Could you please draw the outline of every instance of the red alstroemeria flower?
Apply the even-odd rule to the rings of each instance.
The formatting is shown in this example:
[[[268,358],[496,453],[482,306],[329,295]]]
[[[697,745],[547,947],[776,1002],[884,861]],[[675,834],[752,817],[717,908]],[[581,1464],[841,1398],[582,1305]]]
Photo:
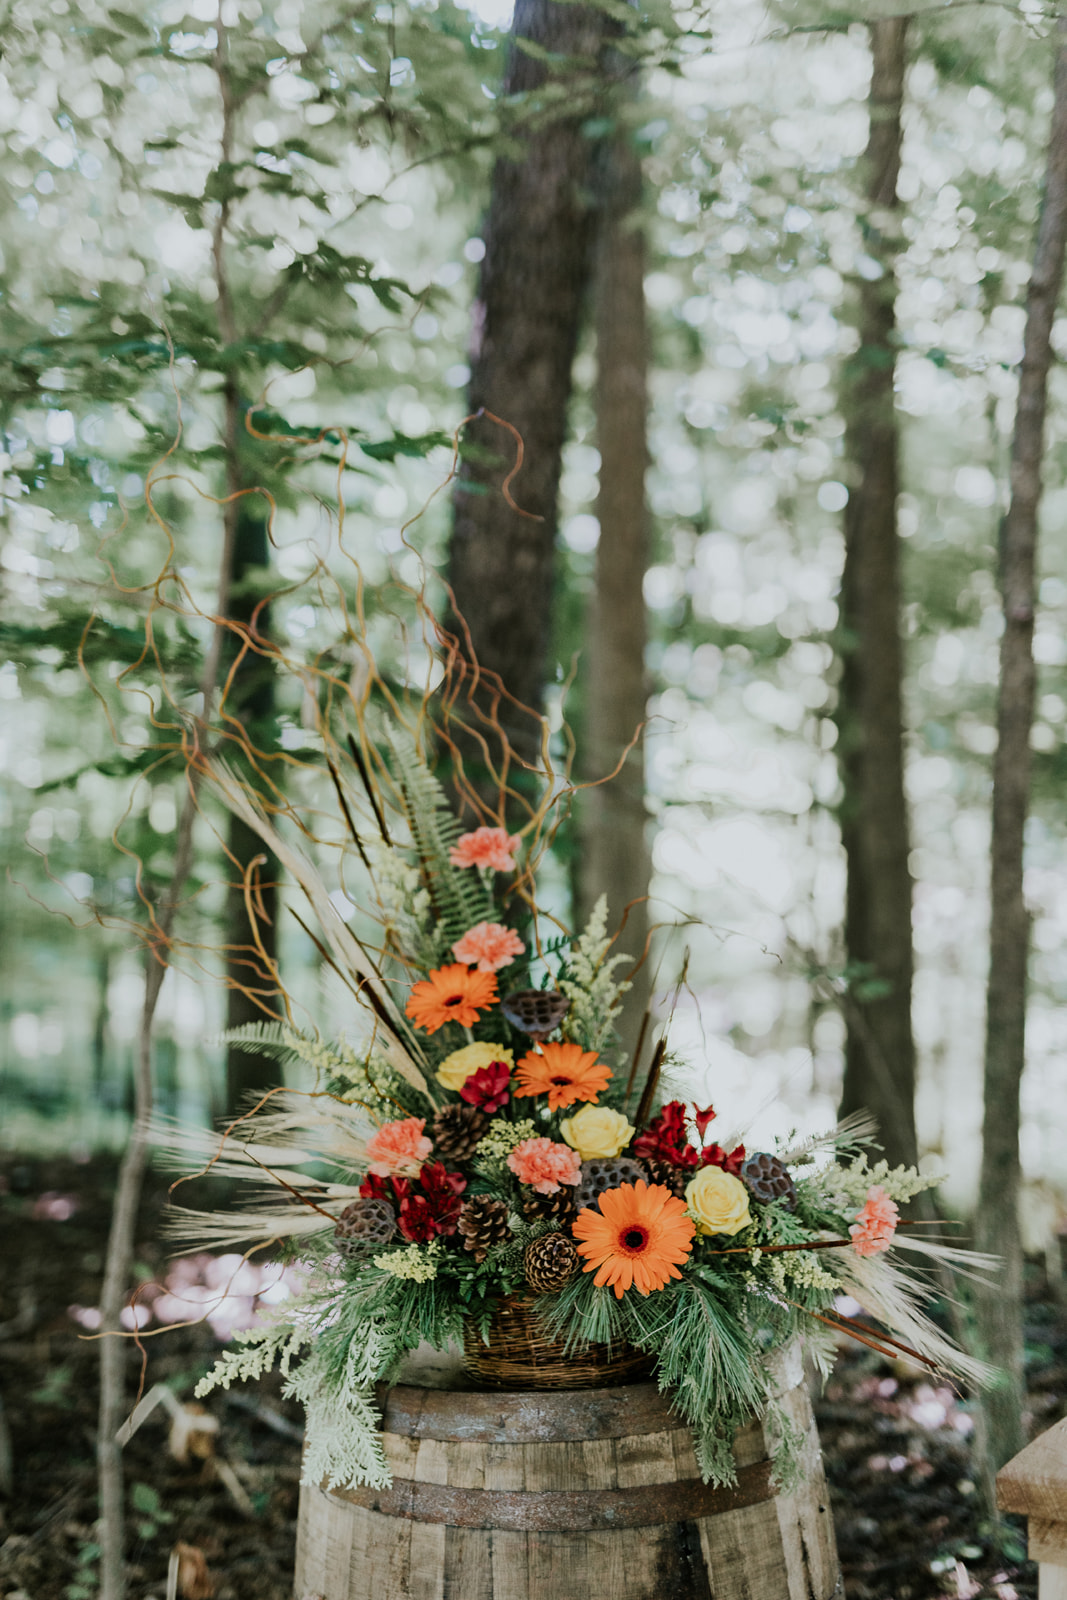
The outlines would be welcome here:
[[[412,1185],[409,1179],[395,1176],[385,1177],[369,1172],[360,1185],[359,1193],[362,1198],[371,1198],[384,1200],[391,1204],[399,1204],[411,1193]]]
[[[661,1111],[633,1141],[632,1151],[637,1160],[643,1156],[687,1167],[696,1166],[699,1153],[687,1142],[684,1103],[676,1100],[666,1104]]]
[[[741,1144],[728,1153],[717,1142],[705,1147],[701,1155],[700,1162],[701,1167],[712,1165],[717,1166],[733,1176],[737,1176],[746,1158],[746,1149]]]
[[[728,1154],[718,1143],[699,1149],[689,1142],[685,1104],[676,1100],[667,1103],[658,1115],[633,1142],[632,1151],[637,1160],[643,1157],[666,1162],[687,1169],[716,1165],[735,1176],[745,1158],[744,1146],[739,1146]],[[701,1142],[709,1125],[716,1115],[712,1106],[694,1110],[693,1119]]]
[[[489,1114],[493,1114],[507,1104],[509,1097],[510,1074],[507,1064],[501,1061],[494,1061],[470,1075],[460,1089],[459,1094],[461,1099]]]
[[[693,1117],[699,1139],[703,1145],[707,1128],[716,1117],[714,1109],[710,1105],[701,1111],[695,1107]]]

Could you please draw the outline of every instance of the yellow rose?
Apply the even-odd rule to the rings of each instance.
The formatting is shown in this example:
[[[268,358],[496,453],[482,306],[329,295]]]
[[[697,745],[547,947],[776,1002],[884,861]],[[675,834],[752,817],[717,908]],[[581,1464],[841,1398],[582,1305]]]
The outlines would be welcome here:
[[[510,1049],[493,1043],[474,1042],[451,1053],[441,1064],[436,1073],[437,1080],[447,1088],[458,1092],[474,1072],[496,1061],[504,1062],[510,1070],[514,1066],[513,1054]]]
[[[624,1115],[605,1107],[586,1103],[572,1116],[562,1121],[560,1127],[562,1138],[585,1160],[596,1158],[610,1158],[619,1156],[636,1131]]]
[[[700,1170],[687,1186],[685,1192],[688,1211],[697,1224],[698,1232],[705,1235],[715,1234],[734,1235],[751,1223],[748,1192],[744,1184],[736,1177],[715,1166],[709,1165]]]

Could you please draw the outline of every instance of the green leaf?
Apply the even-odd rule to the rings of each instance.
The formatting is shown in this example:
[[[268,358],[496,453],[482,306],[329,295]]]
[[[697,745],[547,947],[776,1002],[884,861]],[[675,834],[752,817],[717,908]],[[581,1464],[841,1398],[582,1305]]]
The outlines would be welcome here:
[[[137,15],[116,9],[110,9],[108,15],[111,21],[126,35],[146,39],[152,39],[152,31],[146,23]]]
[[[241,198],[249,193],[249,185],[238,182],[237,175],[246,163],[223,162],[209,174],[205,184],[204,199],[224,204],[236,198]]]
[[[136,1482],[131,1486],[130,1499],[134,1510],[152,1516],[157,1516],[162,1508],[161,1498],[157,1490],[150,1485],[140,1482]]]
[[[360,448],[364,454],[378,461],[391,462],[400,457],[424,457],[438,446],[451,446],[451,436],[440,430],[421,436],[394,435],[391,439],[373,442],[360,442]]]

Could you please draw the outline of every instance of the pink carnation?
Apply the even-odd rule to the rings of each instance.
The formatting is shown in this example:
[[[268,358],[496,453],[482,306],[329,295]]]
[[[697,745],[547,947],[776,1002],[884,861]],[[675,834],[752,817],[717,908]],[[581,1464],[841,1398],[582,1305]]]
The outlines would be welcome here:
[[[462,835],[450,851],[449,858],[452,865],[462,868],[473,867],[483,867],[498,871],[513,871],[515,867],[514,852],[518,850],[521,842],[519,836],[510,836],[505,829],[482,826],[470,833]]]
[[[562,1184],[577,1185],[581,1174],[581,1159],[576,1151],[568,1146],[543,1137],[525,1139],[516,1145],[507,1158],[507,1164],[521,1182],[533,1187],[538,1193],[549,1194],[557,1192]]]
[[[889,1249],[897,1226],[899,1211],[896,1203],[890,1200],[881,1186],[872,1186],[868,1191],[866,1203],[849,1229],[854,1249],[862,1256],[870,1256],[885,1252]]]
[[[477,964],[478,971],[495,972],[510,964],[513,959],[524,952],[526,946],[514,931],[502,925],[483,921],[473,927],[451,947],[457,962],[469,965]]]
[[[424,1135],[425,1119],[409,1118],[385,1123],[367,1143],[366,1152],[370,1159],[369,1172],[383,1178],[396,1174],[411,1176],[417,1175],[423,1163],[433,1150],[432,1141]]]

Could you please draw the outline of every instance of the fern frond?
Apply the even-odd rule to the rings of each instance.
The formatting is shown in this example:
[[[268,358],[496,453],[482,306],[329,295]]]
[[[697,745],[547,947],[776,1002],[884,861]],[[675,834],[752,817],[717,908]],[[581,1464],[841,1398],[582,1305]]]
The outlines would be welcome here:
[[[291,1043],[286,1040],[286,1026],[276,1021],[256,1021],[224,1032],[218,1036],[218,1044],[225,1046],[231,1046],[284,1063],[294,1058],[295,1054]]]
[[[493,897],[476,871],[454,868],[448,856],[463,828],[452,810],[444,789],[419,752],[413,738],[403,730],[390,726],[384,730],[393,774],[403,801],[408,828],[425,874],[438,916],[447,930],[447,943],[452,944],[473,926],[494,916]]]

